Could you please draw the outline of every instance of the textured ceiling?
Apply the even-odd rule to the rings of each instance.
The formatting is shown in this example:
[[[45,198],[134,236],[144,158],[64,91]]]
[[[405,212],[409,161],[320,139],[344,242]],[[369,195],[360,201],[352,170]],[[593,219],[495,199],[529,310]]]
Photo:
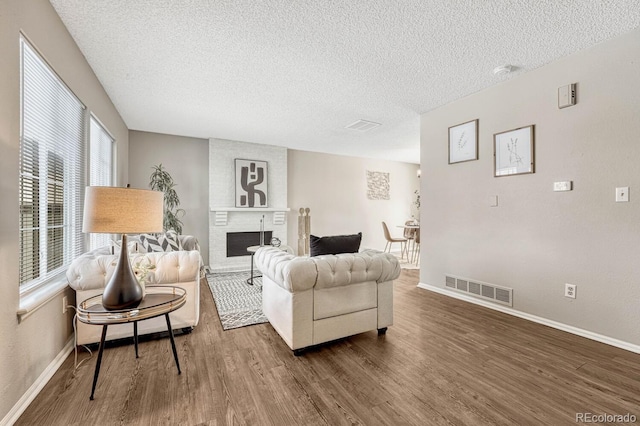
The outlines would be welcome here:
[[[419,114],[430,110],[640,26],[640,0],[490,0],[374,0],[368,1],[286,0],[50,0],[130,129],[204,138],[211,137],[284,146],[297,149],[419,163]],[[344,129],[359,118],[383,124],[367,132]],[[508,62],[519,69],[508,76],[495,76],[491,70]]]

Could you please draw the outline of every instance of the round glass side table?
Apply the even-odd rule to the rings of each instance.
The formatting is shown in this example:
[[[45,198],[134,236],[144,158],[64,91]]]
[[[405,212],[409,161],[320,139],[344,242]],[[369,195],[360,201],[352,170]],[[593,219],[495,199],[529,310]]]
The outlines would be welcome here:
[[[94,394],[99,374],[108,326],[129,322],[133,323],[135,350],[136,358],[138,358],[138,343],[137,322],[164,315],[166,320],[168,330],[175,362],[180,375],[181,371],[170,320],[169,313],[178,309],[186,303],[186,290],[180,287],[170,286],[146,286],[146,293],[144,298],[138,306],[119,310],[106,310],[102,304],[102,294],[87,299],[81,302],[78,308],[77,315],[78,320],[84,323],[103,326],[98,356],[96,364],[90,400],[94,400]]]

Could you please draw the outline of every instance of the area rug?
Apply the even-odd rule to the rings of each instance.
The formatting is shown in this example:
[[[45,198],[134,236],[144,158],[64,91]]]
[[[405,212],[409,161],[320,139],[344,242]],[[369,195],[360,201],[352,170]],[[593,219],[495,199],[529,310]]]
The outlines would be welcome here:
[[[222,325],[223,331],[246,326],[268,322],[262,311],[262,285],[261,278],[254,278],[254,285],[248,285],[246,281],[250,275],[250,271],[244,272],[236,272],[210,273],[205,276],[212,293]]]
[[[420,269],[419,266],[414,263],[412,263],[406,259],[406,256],[402,258],[398,255],[396,255],[396,257],[399,261],[399,262],[401,269]]]
[[[398,259],[401,269],[420,269],[419,266],[414,263],[410,262],[407,258],[406,254],[403,256],[400,255],[400,252],[392,252],[391,254]],[[409,258],[411,258],[413,253],[409,252]]]

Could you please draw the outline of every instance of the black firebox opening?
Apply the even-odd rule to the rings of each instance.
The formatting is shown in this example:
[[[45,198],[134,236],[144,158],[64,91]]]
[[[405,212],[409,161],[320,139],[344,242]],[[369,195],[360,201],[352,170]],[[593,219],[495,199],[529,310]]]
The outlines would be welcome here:
[[[227,233],[227,257],[245,256],[249,254],[246,247],[258,245],[260,244],[260,231],[257,232],[235,232]],[[269,245],[271,240],[273,231],[264,231],[264,244]]]

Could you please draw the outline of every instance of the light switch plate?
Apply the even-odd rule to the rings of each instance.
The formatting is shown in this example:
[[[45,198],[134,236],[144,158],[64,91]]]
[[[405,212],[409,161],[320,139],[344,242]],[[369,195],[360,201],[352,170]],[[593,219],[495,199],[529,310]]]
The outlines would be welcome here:
[[[560,182],[554,182],[554,191],[571,191],[572,189],[572,181],[564,181]]]
[[[558,89],[558,106],[560,109],[568,107],[576,104],[576,83],[563,86]]]
[[[492,207],[497,207],[498,205],[498,196],[494,195],[493,196],[489,196],[488,202],[489,200],[489,206]]]
[[[616,190],[616,202],[628,202],[629,200],[629,187],[617,187]]]

